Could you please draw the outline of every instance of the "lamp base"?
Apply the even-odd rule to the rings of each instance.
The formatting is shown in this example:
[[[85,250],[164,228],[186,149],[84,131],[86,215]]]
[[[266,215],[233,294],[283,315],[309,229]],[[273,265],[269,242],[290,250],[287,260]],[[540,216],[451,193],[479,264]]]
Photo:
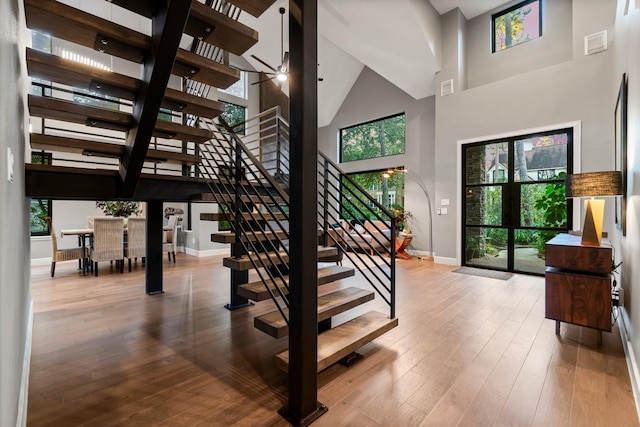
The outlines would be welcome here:
[[[581,244],[587,246],[600,246],[601,242],[605,200],[589,199],[585,201],[586,207],[586,211],[583,229]]]

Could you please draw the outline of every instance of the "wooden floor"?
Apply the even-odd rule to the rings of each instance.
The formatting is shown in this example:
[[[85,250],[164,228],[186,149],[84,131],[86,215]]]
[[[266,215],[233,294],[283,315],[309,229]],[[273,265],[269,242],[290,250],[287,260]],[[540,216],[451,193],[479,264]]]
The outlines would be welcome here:
[[[253,317],[272,309],[270,301],[232,312],[222,308],[228,300],[229,271],[221,265],[221,257],[197,258],[179,254],[177,264],[165,262],[164,295],[145,296],[143,268],[138,264],[132,273],[119,274],[102,265],[99,278],[79,275],[73,262],[57,264],[55,279],[49,278],[49,266],[33,268],[34,329],[28,405],[28,426],[278,426],[287,424],[275,413],[286,401],[286,376],[276,369],[272,355],[286,346],[286,337],[276,340],[253,328]],[[596,334],[592,330],[563,324],[560,337],[554,334],[555,322],[544,319],[544,289],[543,278],[517,275],[506,281],[453,273],[452,267],[416,260],[398,261],[397,288],[399,326],[360,351],[366,358],[351,368],[335,365],[319,374],[319,400],[330,408],[313,426],[639,426],[618,328],[603,334],[603,346],[596,346]],[[337,283],[334,287],[364,286],[357,275]],[[370,305],[386,310],[378,297]]]

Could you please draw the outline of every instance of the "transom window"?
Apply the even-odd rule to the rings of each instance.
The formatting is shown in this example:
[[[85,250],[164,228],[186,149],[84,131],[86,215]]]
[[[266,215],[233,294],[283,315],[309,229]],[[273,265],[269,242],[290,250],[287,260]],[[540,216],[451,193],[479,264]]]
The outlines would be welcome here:
[[[541,0],[527,0],[492,16],[492,28],[493,52],[498,52],[536,38],[540,37],[542,33],[542,23]]]
[[[405,113],[360,124],[340,129],[340,161],[345,162],[369,159],[405,153]]]

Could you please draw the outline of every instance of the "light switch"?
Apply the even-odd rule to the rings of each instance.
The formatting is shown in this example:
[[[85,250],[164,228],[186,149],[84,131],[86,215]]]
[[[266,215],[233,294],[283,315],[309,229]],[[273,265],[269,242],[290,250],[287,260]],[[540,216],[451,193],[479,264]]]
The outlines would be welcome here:
[[[449,206],[450,204],[450,200],[448,199],[441,199],[441,203],[439,203],[443,206]]]
[[[448,213],[448,209],[446,208],[441,208],[441,214],[443,215],[447,215]]]
[[[7,171],[8,175],[7,178],[10,183],[14,183],[14,165],[15,161],[14,156],[10,147],[7,147]]]

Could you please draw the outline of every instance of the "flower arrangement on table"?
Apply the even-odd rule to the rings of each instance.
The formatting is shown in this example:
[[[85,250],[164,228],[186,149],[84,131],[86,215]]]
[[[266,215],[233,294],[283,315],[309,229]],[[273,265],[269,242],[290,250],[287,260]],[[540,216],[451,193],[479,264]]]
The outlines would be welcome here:
[[[121,217],[127,218],[133,215],[138,215],[143,212],[140,207],[139,202],[131,201],[96,201],[96,207],[102,210],[104,214],[108,216]]]
[[[401,207],[395,207],[390,209],[391,212],[394,216],[399,229],[402,231],[406,229],[406,233],[409,233],[408,224],[409,219],[413,218],[413,214],[409,211],[405,210]]]

